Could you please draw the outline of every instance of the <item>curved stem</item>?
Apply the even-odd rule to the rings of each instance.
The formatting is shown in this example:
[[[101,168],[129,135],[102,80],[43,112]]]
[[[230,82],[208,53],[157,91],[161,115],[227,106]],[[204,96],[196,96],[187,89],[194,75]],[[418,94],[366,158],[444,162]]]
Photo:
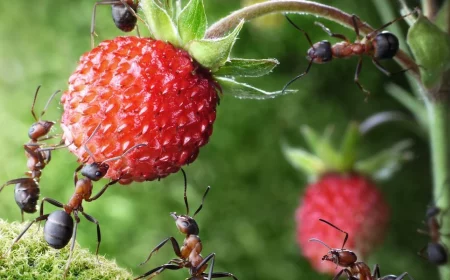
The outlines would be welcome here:
[[[331,6],[308,1],[296,0],[281,0],[277,1],[269,1],[256,4],[243,8],[234,12],[228,16],[220,20],[208,28],[205,38],[216,38],[222,36],[235,28],[241,20],[251,20],[258,17],[272,13],[278,13],[282,12],[291,13],[306,13],[325,18],[341,24],[344,26],[353,30],[352,15],[351,15]],[[399,50],[395,57],[396,61],[406,69],[411,69],[411,73],[417,81],[420,81],[419,69],[412,59],[404,52]],[[360,22],[359,29],[362,34],[367,34],[375,30],[371,26],[364,22]]]

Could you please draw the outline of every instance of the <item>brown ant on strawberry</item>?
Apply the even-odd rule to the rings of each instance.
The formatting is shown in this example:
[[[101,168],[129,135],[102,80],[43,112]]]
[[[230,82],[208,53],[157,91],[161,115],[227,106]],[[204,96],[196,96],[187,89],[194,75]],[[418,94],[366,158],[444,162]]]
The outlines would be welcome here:
[[[336,229],[345,234],[344,242],[343,243],[342,248],[332,248],[327,245],[322,241],[313,237],[309,241],[313,242],[317,242],[323,245],[329,249],[328,253],[322,257],[322,261],[329,261],[335,264],[339,267],[342,267],[338,274],[336,274],[333,280],[338,280],[343,273],[345,273],[348,280],[357,280],[361,279],[370,280],[402,280],[406,276],[412,279],[407,272],[405,272],[398,276],[392,275],[388,275],[381,277],[380,269],[377,263],[373,270],[373,274],[371,274],[371,270],[365,262],[357,261],[357,257],[355,253],[350,250],[344,248],[346,243],[348,239],[348,233],[327,221],[320,219],[318,220],[329,225]]]
[[[47,221],[44,227],[44,238],[50,247],[57,249],[64,248],[72,238],[69,255],[64,272],[64,278],[66,277],[72,258],[76,237],[78,223],[80,223],[79,212],[89,221],[97,225],[97,243],[96,254],[97,256],[101,240],[101,235],[99,223],[95,218],[84,212],[82,205],[83,200],[89,202],[96,200],[111,186],[119,182],[120,178],[109,181],[96,195],[92,196],[93,185],[92,181],[98,181],[105,176],[109,168],[107,162],[120,159],[133,150],[147,145],[145,144],[139,144],[132,147],[125,151],[122,155],[101,161],[96,161],[86,145],[99,128],[100,123],[92,134],[87,140],[84,147],[94,162],[87,165],[87,161],[83,163],[75,170],[73,175],[75,188],[74,193],[66,205],[51,198],[43,198],[40,204],[40,215],[29,223],[19,235],[14,239],[12,244],[8,251],[8,255],[12,249],[13,245],[21,239],[21,238],[35,222]],[[49,214],[44,214],[44,201],[64,210],[57,210]],[[78,178],[78,171],[85,177],[83,178]]]
[[[117,28],[124,32],[130,32],[136,28],[139,37],[139,29],[137,24],[137,20],[141,18],[137,14],[139,4],[139,0],[102,0],[95,3],[93,10],[91,24],[91,47],[93,48],[95,44],[94,41],[94,36],[96,36],[95,29],[96,11],[97,5],[110,5],[111,7],[113,20]]]
[[[400,20],[419,11],[416,7],[412,12],[393,20],[385,24],[379,28],[371,32],[361,39],[358,24],[361,20],[356,15],[352,15],[352,21],[355,32],[357,36],[357,40],[353,43],[343,34],[332,33],[329,29],[319,22],[314,23],[319,26],[330,36],[343,40],[333,45],[329,42],[325,40],[313,44],[307,32],[299,27],[286,15],[285,15],[289,23],[304,34],[310,46],[307,55],[309,63],[305,71],[291,80],[283,87],[282,92],[285,92],[288,86],[308,73],[313,63],[322,64],[332,61],[333,58],[348,58],[352,56],[358,56],[359,58],[354,78],[354,81],[359,88],[368,95],[371,93],[359,83],[359,77],[362,67],[362,59],[364,55],[371,57],[373,63],[380,71],[389,76],[407,71],[410,69],[405,69],[395,73],[391,73],[380,64],[380,60],[392,59],[397,53],[399,49],[399,45],[398,38],[393,34],[387,31],[381,31],[395,22]]]
[[[37,211],[36,206],[40,196],[39,182],[42,172],[45,167],[51,160],[51,150],[67,147],[62,144],[47,146],[43,149],[44,144],[40,142],[42,141],[54,138],[54,136],[47,136],[55,122],[54,121],[41,120],[53,98],[61,91],[56,91],[50,96],[38,119],[34,110],[35,105],[40,86],[38,86],[35,93],[31,109],[32,115],[35,121],[31,126],[28,132],[28,134],[30,141],[23,145],[27,159],[27,163],[28,171],[24,174],[29,177],[14,179],[8,181],[0,187],[0,193],[4,187],[15,184],[15,201],[21,210],[22,218],[22,222],[24,219],[24,213],[33,213]]]
[[[181,233],[186,235],[181,249],[177,241],[174,237],[169,237],[165,239],[152,250],[146,260],[141,265],[147,263],[153,255],[167,243],[171,241],[173,249],[178,258],[172,259],[166,264],[157,267],[134,279],[135,280],[150,276],[148,279],[150,279],[167,269],[170,270],[176,270],[184,268],[189,268],[190,278],[187,280],[199,280],[229,277],[238,280],[233,274],[226,272],[213,272],[215,257],[215,253],[211,253],[204,258],[200,254],[202,250],[202,245],[199,235],[199,228],[194,218],[201,210],[206,196],[209,191],[210,187],[208,186],[203,196],[202,201],[199,207],[195,212],[193,216],[189,216],[189,208],[186,191],[187,191],[187,179],[185,171],[181,168],[184,178],[184,199],[186,207],[186,215],[178,215],[174,212],[170,214],[175,221],[178,229]],[[207,269],[209,260],[211,262],[208,273],[203,272]]]

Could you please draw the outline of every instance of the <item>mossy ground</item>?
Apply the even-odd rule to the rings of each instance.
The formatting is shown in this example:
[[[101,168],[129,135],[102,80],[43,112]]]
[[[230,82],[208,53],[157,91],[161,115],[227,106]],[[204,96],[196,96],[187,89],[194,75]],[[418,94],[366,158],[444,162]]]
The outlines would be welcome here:
[[[17,222],[10,223],[0,219],[0,279],[19,279],[24,280],[31,279],[35,280],[40,279],[63,279],[64,270],[69,254],[70,244],[61,250],[57,250],[49,247],[43,238],[43,225],[39,230],[37,225],[32,226],[19,242],[14,245],[9,255],[6,255],[9,248],[14,238],[22,231],[26,224]],[[106,259],[102,256],[98,256],[98,262],[95,255],[87,250],[81,248],[76,244],[73,254],[73,258],[66,279],[133,279],[132,275],[128,270],[118,267],[115,261]]]

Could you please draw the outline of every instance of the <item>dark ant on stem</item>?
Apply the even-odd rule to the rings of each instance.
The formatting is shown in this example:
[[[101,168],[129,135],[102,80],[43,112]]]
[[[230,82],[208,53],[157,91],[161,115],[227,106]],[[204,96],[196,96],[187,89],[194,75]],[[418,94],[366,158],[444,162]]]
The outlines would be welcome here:
[[[112,8],[112,17],[115,24],[117,28],[125,32],[129,32],[136,28],[138,36],[140,36],[137,21],[139,19],[143,21],[137,14],[139,4],[139,0],[103,0],[95,3],[93,10],[91,24],[91,47],[93,48],[95,44],[94,41],[94,36],[96,36],[95,29],[96,9],[98,5],[110,5]]]
[[[174,237],[169,237],[165,239],[152,250],[146,260],[141,265],[145,264],[149,261],[153,254],[163,247],[168,241],[171,241],[173,249],[178,258],[172,259],[166,264],[157,267],[134,279],[135,280],[150,276],[148,279],[150,279],[167,269],[170,270],[177,270],[183,268],[189,268],[190,278],[187,280],[199,280],[229,277],[238,280],[233,274],[226,272],[213,272],[215,257],[215,253],[211,253],[204,258],[200,254],[202,250],[202,245],[199,235],[199,228],[194,218],[199,213],[203,206],[204,200],[210,188],[209,185],[204,194],[201,204],[192,217],[189,214],[189,209],[186,191],[187,191],[187,180],[185,171],[181,168],[184,178],[184,199],[187,211],[186,215],[178,215],[174,212],[170,214],[175,221],[178,229],[181,233],[186,235],[181,249],[177,241]],[[211,262],[208,273],[203,272],[207,269],[209,260]]]
[[[39,181],[42,174],[42,171],[51,159],[51,150],[67,147],[64,145],[60,144],[52,146],[46,146],[45,150],[41,149],[44,145],[42,141],[54,138],[56,136],[47,136],[55,122],[51,121],[42,120],[42,118],[55,95],[60,92],[59,90],[54,92],[50,97],[47,102],[38,119],[34,111],[34,108],[40,87],[38,86],[35,93],[31,109],[32,116],[34,117],[35,123],[32,124],[28,132],[28,134],[30,141],[23,145],[27,159],[27,163],[28,171],[24,174],[29,177],[15,179],[11,180],[0,186],[0,193],[4,187],[15,184],[15,201],[21,210],[22,218],[22,222],[24,219],[24,213],[33,213],[37,211],[37,203],[40,194]]]
[[[310,61],[305,71],[299,75],[295,77],[284,86],[282,92],[284,93],[288,86],[308,73],[313,63],[321,64],[329,62],[334,58],[348,58],[352,56],[358,56],[359,58],[354,78],[354,81],[360,89],[368,95],[371,93],[359,83],[359,77],[362,67],[362,59],[364,54],[371,57],[373,63],[380,71],[389,76],[407,71],[407,68],[396,73],[391,73],[379,63],[380,60],[391,59],[396,55],[399,49],[399,45],[398,38],[393,34],[387,31],[380,31],[395,22],[419,11],[416,7],[412,12],[405,15],[385,24],[379,28],[366,35],[362,40],[359,31],[358,22],[362,22],[356,15],[352,15],[352,21],[355,32],[357,36],[357,40],[353,43],[346,37],[342,34],[332,33],[329,29],[319,22],[314,23],[319,26],[330,36],[343,40],[333,45],[329,42],[325,40],[313,44],[309,36],[306,31],[300,28],[286,15],[288,22],[304,34],[311,47],[308,51],[307,58]]]
[[[97,225],[97,244],[96,253],[97,257],[101,240],[101,236],[99,222],[93,217],[84,212],[82,205],[83,200],[89,202],[96,200],[105,192],[108,187],[117,183],[121,179],[110,180],[96,195],[92,196],[93,185],[92,181],[98,181],[105,176],[109,168],[107,162],[117,160],[134,150],[147,144],[139,144],[132,147],[125,151],[122,155],[105,160],[101,162],[96,161],[86,145],[99,128],[99,124],[92,134],[87,140],[84,147],[94,162],[90,164],[83,163],[76,169],[73,176],[74,180],[75,189],[74,193],[66,205],[51,198],[43,198],[40,204],[40,216],[30,222],[18,236],[14,240],[8,251],[8,255],[12,249],[13,245],[20,240],[20,239],[35,222],[47,221],[44,227],[44,238],[50,247],[57,249],[64,248],[72,238],[69,255],[64,272],[64,278],[65,278],[69,268],[75,243],[78,223],[80,223],[79,212],[89,221]],[[49,214],[43,214],[44,210],[44,201],[64,210],[57,210]],[[85,177],[78,179],[78,171]],[[75,221],[75,225],[71,215],[73,214]]]
[[[329,252],[323,256],[322,261],[329,261],[335,264],[339,267],[344,268],[338,272],[332,280],[338,280],[344,272],[347,276],[347,280],[357,280],[361,279],[370,280],[402,280],[406,276],[412,279],[407,272],[405,272],[398,276],[393,275],[389,275],[381,277],[380,270],[378,264],[374,265],[373,273],[372,275],[370,269],[366,263],[359,261],[358,263],[356,254],[350,250],[344,248],[348,238],[348,233],[342,230],[329,222],[319,218],[320,221],[325,223],[345,234],[344,242],[343,243],[342,248],[332,248],[327,245],[322,241],[318,239],[314,238],[308,240],[312,242],[317,242],[323,245],[329,249]]]
[[[419,251],[419,255],[427,260],[433,264],[438,265],[445,265],[448,261],[448,254],[447,250],[441,242],[441,236],[444,235],[440,233],[440,229],[442,224],[442,216],[446,213],[441,213],[441,209],[435,205],[428,208],[426,214],[426,218],[427,230],[418,229],[418,232],[426,235],[430,236],[431,241],[424,247]],[[437,218],[440,213],[441,215],[441,219],[439,222]]]

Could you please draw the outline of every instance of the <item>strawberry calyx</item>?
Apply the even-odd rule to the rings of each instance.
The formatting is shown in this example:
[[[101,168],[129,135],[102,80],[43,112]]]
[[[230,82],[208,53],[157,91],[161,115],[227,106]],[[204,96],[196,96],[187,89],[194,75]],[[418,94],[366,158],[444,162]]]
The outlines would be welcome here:
[[[307,126],[302,126],[300,130],[311,152],[303,148],[289,146],[285,143],[282,145],[283,151],[288,161],[296,168],[306,173],[311,181],[315,181],[319,178],[329,173],[349,174],[353,173],[362,174],[374,179],[381,180],[389,179],[400,167],[402,163],[412,158],[412,153],[410,149],[413,144],[412,140],[406,139],[398,142],[386,149],[380,151],[366,158],[359,159],[358,150],[362,138],[362,134],[358,123],[352,122],[348,126],[344,134],[339,148],[335,148],[331,142],[332,126],[328,127],[321,136]]]
[[[280,63],[275,59],[252,59],[230,58],[230,52],[245,21],[241,21],[236,28],[227,35],[215,39],[206,38],[207,22],[203,0],[190,0],[184,7],[180,7],[180,1],[171,0],[167,1],[147,0],[140,0],[140,7],[145,17],[145,22],[154,39],[165,41],[177,47],[185,50],[202,66],[209,69],[217,82],[226,94],[241,98],[249,98],[258,99],[271,98],[282,94],[282,91],[268,92],[250,85],[236,81],[235,78],[240,77],[260,77],[268,74]],[[295,90],[290,90],[283,93],[295,92]]]

